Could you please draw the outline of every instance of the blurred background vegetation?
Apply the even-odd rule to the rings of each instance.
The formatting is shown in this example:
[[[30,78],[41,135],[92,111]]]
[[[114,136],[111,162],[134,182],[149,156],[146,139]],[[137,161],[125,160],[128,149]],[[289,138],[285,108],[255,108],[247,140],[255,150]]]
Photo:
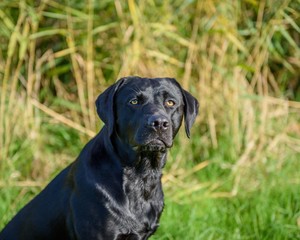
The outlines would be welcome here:
[[[101,0],[1,0],[0,5],[0,223],[1,229],[17,211],[36,194],[63,168],[75,159],[86,142],[98,132],[102,125],[96,114],[94,102],[98,94],[119,78],[128,75],[137,75],[147,77],[174,77],[199,100],[201,105],[200,114],[192,130],[192,137],[189,141],[182,130],[169,156],[163,179],[166,198],[166,205],[158,232],[152,239],[300,239],[300,233],[300,31],[300,0],[168,0],[164,1],[148,0],[143,1]]]

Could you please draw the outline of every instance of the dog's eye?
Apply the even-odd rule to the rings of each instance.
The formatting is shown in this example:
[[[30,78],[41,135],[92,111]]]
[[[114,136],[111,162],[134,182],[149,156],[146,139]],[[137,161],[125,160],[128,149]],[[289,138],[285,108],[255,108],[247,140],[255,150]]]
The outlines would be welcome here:
[[[139,103],[138,99],[133,99],[128,102],[133,105],[137,105]]]
[[[166,106],[171,107],[175,105],[175,102],[172,100],[167,100],[165,103]]]

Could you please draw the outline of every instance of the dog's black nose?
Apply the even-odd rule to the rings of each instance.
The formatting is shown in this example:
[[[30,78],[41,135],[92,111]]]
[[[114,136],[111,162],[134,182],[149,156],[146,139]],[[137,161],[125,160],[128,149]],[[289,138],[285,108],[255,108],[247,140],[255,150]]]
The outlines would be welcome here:
[[[159,115],[152,115],[148,120],[148,126],[149,126],[157,130],[166,130],[168,129],[170,125],[168,119],[166,117]]]

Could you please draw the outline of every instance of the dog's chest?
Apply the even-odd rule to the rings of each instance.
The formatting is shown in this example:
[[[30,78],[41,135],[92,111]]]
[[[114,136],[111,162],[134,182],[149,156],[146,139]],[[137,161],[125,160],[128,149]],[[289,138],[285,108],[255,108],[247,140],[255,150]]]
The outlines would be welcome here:
[[[124,169],[124,177],[123,190],[126,196],[128,207],[129,212],[133,215],[135,220],[139,223],[145,232],[154,231],[157,227],[159,218],[163,209],[163,194],[161,186],[161,174],[155,171],[149,171],[141,173],[136,171],[132,169]]]

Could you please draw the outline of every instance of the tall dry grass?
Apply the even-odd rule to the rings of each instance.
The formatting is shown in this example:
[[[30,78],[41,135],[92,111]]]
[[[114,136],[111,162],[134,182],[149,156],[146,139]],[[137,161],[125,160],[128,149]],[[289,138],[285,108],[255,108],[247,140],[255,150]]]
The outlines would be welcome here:
[[[299,1],[286,0],[276,1],[241,1],[162,1],[83,1],[27,0],[13,1],[3,0],[0,4],[0,87],[1,91],[0,114],[0,149],[1,185],[32,186],[43,185],[53,173],[72,160],[79,152],[68,152],[62,147],[46,148],[55,136],[62,131],[64,141],[79,136],[82,145],[99,130],[99,121],[94,109],[94,100],[98,94],[120,77],[128,75],[137,75],[151,77],[165,76],[174,77],[198,98],[201,104],[200,114],[196,122],[191,143],[181,134],[178,147],[170,156],[172,163],[163,179],[169,191],[174,191],[174,199],[179,201],[181,197],[204,188],[213,197],[233,197],[241,190],[256,188],[260,184],[250,176],[256,175],[257,166],[267,172],[270,165],[278,172],[284,167],[287,153],[300,153],[300,103],[299,82],[300,52]],[[219,190],[221,184],[186,180],[211,164],[217,164],[224,169],[229,169],[234,180],[233,187],[227,191]],[[70,134],[67,129],[74,129]],[[26,156],[19,156],[20,151]]]

